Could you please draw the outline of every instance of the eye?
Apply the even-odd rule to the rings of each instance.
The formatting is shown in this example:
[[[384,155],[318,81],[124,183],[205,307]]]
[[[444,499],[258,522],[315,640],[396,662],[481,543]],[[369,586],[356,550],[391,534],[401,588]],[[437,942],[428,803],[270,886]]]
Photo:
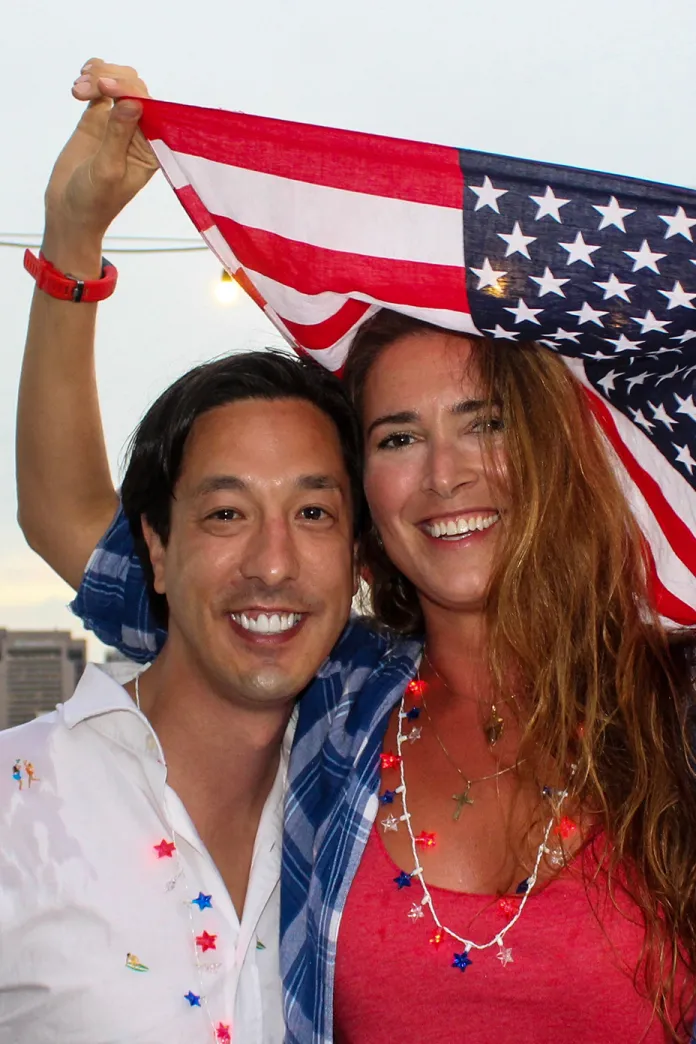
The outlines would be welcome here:
[[[310,505],[300,510],[299,515],[305,520],[313,522],[316,521],[322,521],[327,518],[331,517],[325,509],[316,505]]]
[[[402,448],[412,444],[415,440],[415,436],[407,432],[396,432],[387,436],[380,441],[377,446],[378,449],[394,450]]]
[[[240,513],[236,509],[222,508],[212,512],[206,517],[211,520],[224,522],[233,521],[241,517]]]
[[[497,434],[501,432],[506,428],[502,417],[492,417],[482,417],[475,420],[472,424],[471,431],[478,434]]]

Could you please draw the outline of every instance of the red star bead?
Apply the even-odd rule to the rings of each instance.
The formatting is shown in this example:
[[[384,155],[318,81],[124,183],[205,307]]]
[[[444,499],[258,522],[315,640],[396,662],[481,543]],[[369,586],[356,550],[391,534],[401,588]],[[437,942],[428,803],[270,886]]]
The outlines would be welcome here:
[[[569,816],[563,816],[556,829],[558,834],[565,839],[572,835],[577,828],[576,824]]]
[[[160,843],[154,846],[154,850],[158,853],[158,858],[172,857],[174,851],[176,846],[173,842],[169,842],[164,838]]]
[[[380,756],[382,769],[391,769],[396,767],[400,764],[402,759],[400,755],[396,755],[391,752],[387,753],[382,753]]]
[[[510,897],[502,897],[498,903],[498,909],[507,916],[512,916],[518,912],[519,902]]]
[[[420,679],[414,679],[407,684],[406,691],[414,700],[420,700],[427,690],[427,683]]]
[[[429,940],[429,942],[435,949],[439,948],[440,944],[444,941],[445,935],[444,931],[440,928],[436,928],[435,932]]]
[[[224,1044],[230,1044],[231,1040],[231,1037],[229,1024],[225,1024],[219,1023],[216,1029],[216,1039]]]
[[[422,831],[415,839],[416,844],[420,844],[425,848],[433,848],[436,844],[436,834]]]
[[[216,940],[217,936],[214,934],[210,934],[206,931],[203,931],[203,933],[196,937],[196,945],[200,947],[203,953],[210,949],[216,949]]]

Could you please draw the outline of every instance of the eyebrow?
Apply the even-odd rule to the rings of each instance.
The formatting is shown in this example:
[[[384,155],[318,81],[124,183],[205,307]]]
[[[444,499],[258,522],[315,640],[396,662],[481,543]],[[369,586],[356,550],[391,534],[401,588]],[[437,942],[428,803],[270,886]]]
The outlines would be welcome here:
[[[200,497],[223,491],[234,492],[249,492],[249,484],[239,477],[232,475],[218,475],[204,478],[193,491],[193,496]],[[300,490],[314,490],[341,491],[341,486],[337,479],[329,474],[318,473],[298,476],[294,484]]]
[[[378,417],[371,423],[367,431],[368,438],[377,426],[416,423],[420,418],[417,411],[403,411],[397,413],[389,414]],[[497,400],[479,399],[468,399],[458,401],[448,408],[448,412],[455,416],[459,416],[477,412],[491,406],[501,406]]]

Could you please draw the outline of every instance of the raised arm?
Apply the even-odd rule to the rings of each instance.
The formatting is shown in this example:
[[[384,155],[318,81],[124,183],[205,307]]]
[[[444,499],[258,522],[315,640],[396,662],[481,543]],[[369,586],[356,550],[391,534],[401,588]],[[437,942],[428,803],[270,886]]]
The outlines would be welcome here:
[[[37,289],[32,303],[20,384],[17,426],[18,519],[29,545],[76,590],[90,555],[118,508],[118,499],[108,465],[101,422],[94,368],[94,336],[97,305],[60,301]],[[76,129],[57,160],[47,188],[43,254],[57,269],[78,279],[96,279],[101,275],[102,239],[112,221],[157,170],[157,161],[136,126],[142,109],[137,101],[119,99],[127,95],[145,97],[148,91],[135,70],[90,59],[72,89],[75,99],[89,103]]]

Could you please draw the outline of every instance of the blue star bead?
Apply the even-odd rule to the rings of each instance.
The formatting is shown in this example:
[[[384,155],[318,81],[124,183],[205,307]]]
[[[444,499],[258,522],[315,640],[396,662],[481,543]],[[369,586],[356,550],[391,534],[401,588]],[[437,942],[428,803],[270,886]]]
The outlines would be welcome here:
[[[529,879],[525,879],[519,883],[516,888],[516,894],[524,894],[528,891],[529,885]]]
[[[200,1000],[200,996],[196,995],[190,990],[185,996],[185,998],[189,1003],[191,1007],[197,1006],[201,1008]]]
[[[421,711],[419,707],[412,707],[406,714],[406,718],[409,720],[416,720],[419,718]]]
[[[463,972],[473,963],[470,959],[465,951],[460,953],[455,953],[453,957],[452,968],[459,968]]]
[[[394,801],[396,791],[386,789],[379,797],[380,803],[385,804],[392,804]]]
[[[405,872],[400,871],[399,875],[392,880],[396,883],[400,891],[404,887],[411,887],[411,875]]]
[[[198,897],[192,900],[192,904],[196,904],[201,911],[207,908],[212,908],[211,895],[206,895],[200,891]]]

